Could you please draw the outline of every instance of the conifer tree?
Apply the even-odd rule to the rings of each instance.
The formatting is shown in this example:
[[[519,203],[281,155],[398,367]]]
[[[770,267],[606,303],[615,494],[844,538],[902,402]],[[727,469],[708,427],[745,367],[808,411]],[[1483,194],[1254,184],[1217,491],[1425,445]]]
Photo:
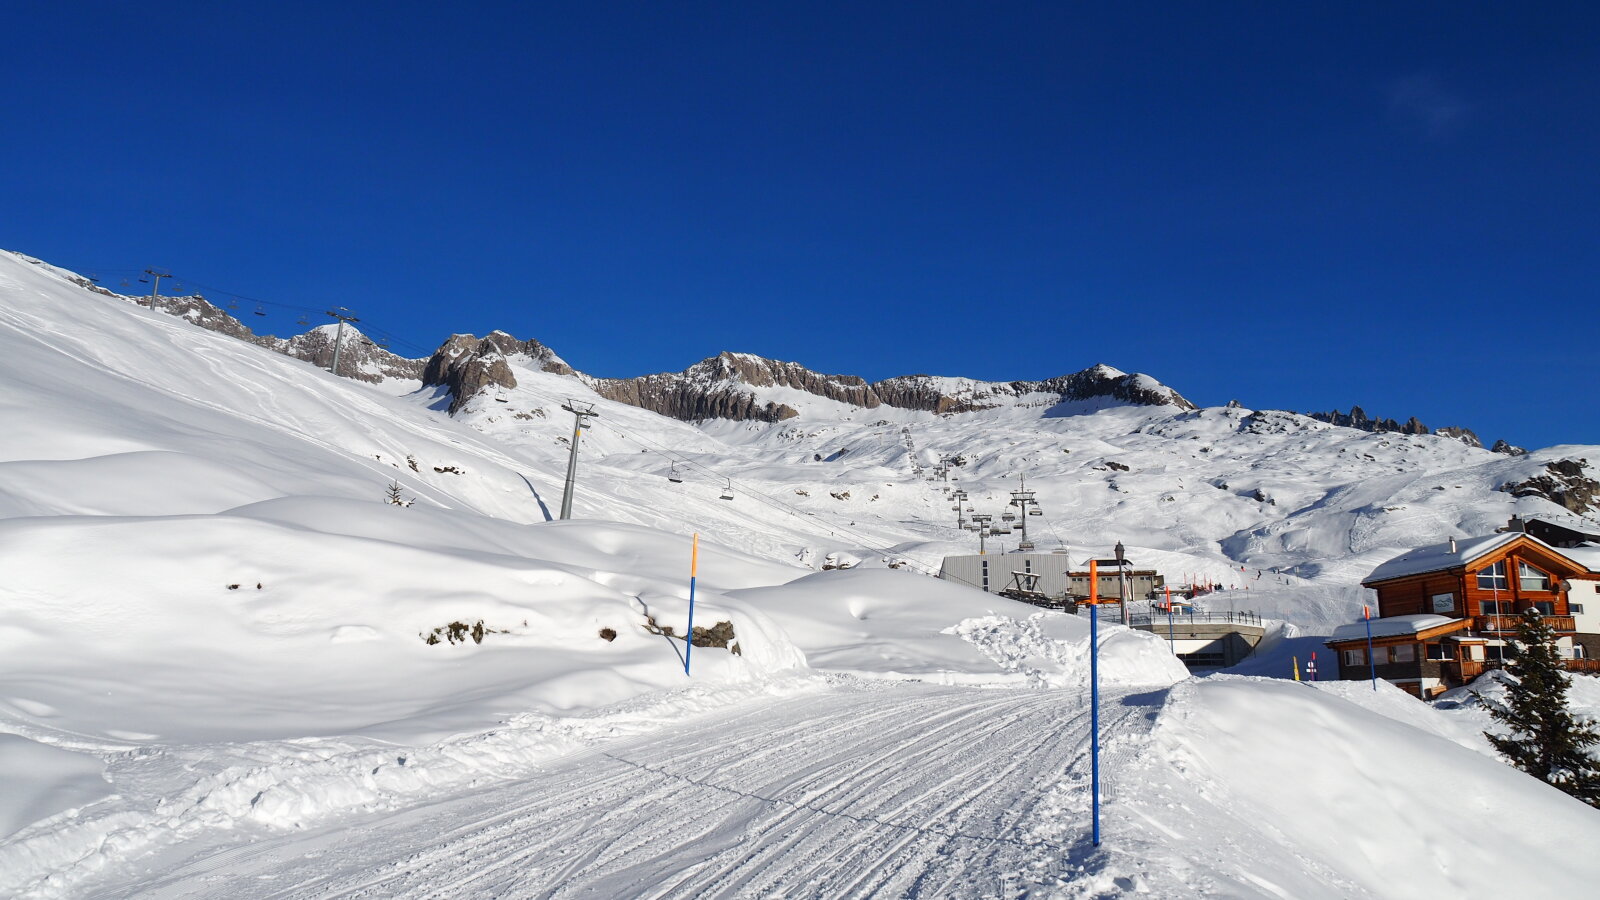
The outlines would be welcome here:
[[[409,504],[402,498],[401,491],[401,487],[397,481],[392,481],[386,490],[386,499],[389,504],[400,506],[408,506]]]
[[[1484,733],[1494,747],[1516,767],[1593,806],[1600,806],[1600,766],[1587,751],[1600,741],[1594,722],[1575,717],[1568,708],[1566,696],[1571,682],[1560,657],[1553,630],[1536,609],[1525,610],[1517,627],[1517,651],[1509,667],[1505,704],[1487,703],[1492,718],[1507,728],[1507,736]]]

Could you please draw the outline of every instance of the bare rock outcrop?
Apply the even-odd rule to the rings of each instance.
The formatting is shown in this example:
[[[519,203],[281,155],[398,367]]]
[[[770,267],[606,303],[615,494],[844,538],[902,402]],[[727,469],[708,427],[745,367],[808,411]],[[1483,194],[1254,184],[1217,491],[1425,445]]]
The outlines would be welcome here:
[[[1582,458],[1556,460],[1546,464],[1546,474],[1535,476],[1516,483],[1506,483],[1496,489],[1517,497],[1538,496],[1557,504],[1574,513],[1585,515],[1600,512],[1600,481],[1586,475],[1588,460]]]

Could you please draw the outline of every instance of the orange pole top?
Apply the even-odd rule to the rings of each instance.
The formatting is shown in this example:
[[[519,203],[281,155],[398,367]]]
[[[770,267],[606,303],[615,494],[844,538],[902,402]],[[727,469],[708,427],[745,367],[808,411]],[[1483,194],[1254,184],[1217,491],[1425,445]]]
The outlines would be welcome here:
[[[1089,598],[1087,602],[1090,605],[1098,605],[1099,601],[1098,596],[1098,568],[1096,560],[1091,559],[1089,563]]]

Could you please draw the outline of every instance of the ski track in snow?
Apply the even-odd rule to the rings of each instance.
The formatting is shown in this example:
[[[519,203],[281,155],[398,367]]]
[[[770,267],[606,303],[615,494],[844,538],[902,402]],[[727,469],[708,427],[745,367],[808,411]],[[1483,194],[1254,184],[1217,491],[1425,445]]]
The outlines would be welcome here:
[[[749,704],[681,729],[591,749],[511,785],[293,837],[271,836],[158,867],[150,880],[97,886],[94,895],[160,897],[514,897],[1003,896],[1026,887],[1062,886],[1105,861],[1089,847],[1087,809],[1089,718],[1087,696],[1074,692],[895,684],[829,691],[753,708]],[[1154,709],[1133,698],[1103,698],[1103,737],[1113,739],[1104,762],[1109,788],[1149,729]],[[1076,802],[1062,805],[1058,781]],[[1071,821],[1040,822],[1070,813]]]

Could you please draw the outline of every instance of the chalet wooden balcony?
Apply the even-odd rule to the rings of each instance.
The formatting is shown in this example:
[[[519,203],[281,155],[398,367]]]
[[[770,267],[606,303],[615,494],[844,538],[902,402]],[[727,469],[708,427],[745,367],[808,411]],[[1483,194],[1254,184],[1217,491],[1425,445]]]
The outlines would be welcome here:
[[[1440,663],[1443,677],[1447,681],[1465,684],[1477,678],[1487,670],[1501,668],[1505,663],[1501,660],[1491,660],[1481,661],[1468,659],[1443,661]],[[1564,668],[1570,672],[1600,675],[1600,659],[1589,659],[1563,659]]]
[[[1511,634],[1515,632],[1520,619],[1520,614],[1504,614],[1499,616],[1489,615],[1481,615],[1474,618],[1473,630],[1480,633],[1501,634]],[[1556,633],[1572,633],[1576,631],[1575,618],[1571,616],[1546,615],[1542,618]]]

